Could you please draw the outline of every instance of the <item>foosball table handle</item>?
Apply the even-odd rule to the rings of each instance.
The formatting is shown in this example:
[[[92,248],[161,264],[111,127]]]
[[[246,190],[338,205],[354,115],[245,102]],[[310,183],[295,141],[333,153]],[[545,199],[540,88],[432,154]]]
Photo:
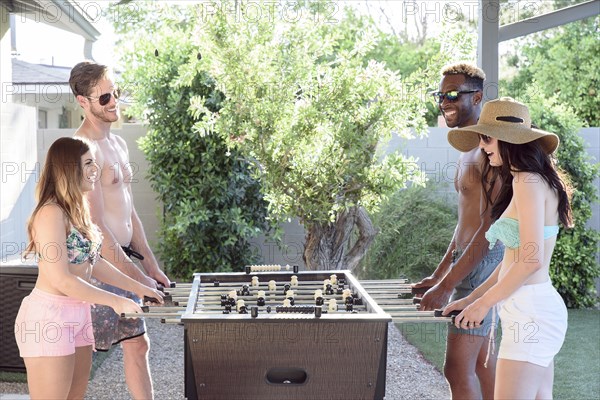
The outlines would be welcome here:
[[[455,324],[455,318],[464,310],[454,310],[449,313],[446,315],[442,315],[443,310],[437,308],[434,312],[434,317],[437,317],[446,318],[450,317],[451,319],[452,324]],[[480,325],[484,325],[484,321],[480,321]]]
[[[137,316],[133,316],[132,314],[121,313],[120,316],[122,318],[128,318],[137,317],[138,314],[135,315]],[[148,313],[149,311],[149,307],[144,305],[145,306],[141,306],[142,312],[144,313]]]
[[[157,285],[157,290],[164,292],[165,286],[159,283]],[[176,286],[176,282],[171,282],[169,286],[169,288],[175,288]]]
[[[426,293],[432,287],[421,287],[417,288],[413,287],[412,289],[411,287],[411,294],[414,295],[422,295]]]
[[[159,300],[153,297],[145,296],[144,295],[143,302],[144,304],[149,303],[156,304],[160,304]],[[172,296],[170,295],[165,295],[163,298],[163,302],[172,301]]]

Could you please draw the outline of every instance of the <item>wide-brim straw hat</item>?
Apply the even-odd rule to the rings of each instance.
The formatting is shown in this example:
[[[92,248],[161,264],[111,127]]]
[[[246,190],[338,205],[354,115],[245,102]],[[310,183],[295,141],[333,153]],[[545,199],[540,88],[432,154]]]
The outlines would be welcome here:
[[[486,135],[502,141],[517,144],[523,144],[537,140],[547,154],[553,153],[559,145],[559,137],[555,134],[532,127],[530,115],[527,106],[509,97],[503,97],[499,99],[489,101],[484,104],[477,124],[461,128],[453,129],[448,132],[448,141],[453,147],[462,152],[467,152],[479,146],[479,134]]]

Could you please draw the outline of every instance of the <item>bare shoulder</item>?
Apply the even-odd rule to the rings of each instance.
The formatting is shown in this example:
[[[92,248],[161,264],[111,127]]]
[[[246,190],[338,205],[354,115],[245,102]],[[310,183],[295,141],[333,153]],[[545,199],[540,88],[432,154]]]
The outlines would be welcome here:
[[[85,139],[93,143],[95,140],[88,134],[90,133],[86,133],[86,129],[83,128],[83,125],[76,130],[76,131],[73,136],[74,138],[78,138]]]
[[[120,136],[113,133],[111,133],[111,135],[113,139],[118,145],[121,148],[126,151],[128,151],[127,145],[125,140]]]
[[[65,226],[66,228],[67,223],[65,213],[61,207],[54,203],[49,203],[42,206],[38,211],[33,222],[35,228],[38,228],[35,230],[53,229],[59,226]]]
[[[515,172],[513,180],[513,190],[517,193],[538,193],[548,187],[545,181],[542,176],[536,173],[528,172]]]
[[[98,150],[98,141],[95,139],[83,129],[81,127],[74,133],[73,137],[75,138],[79,138],[84,139],[91,145],[91,149],[89,149],[93,152],[97,152]]]

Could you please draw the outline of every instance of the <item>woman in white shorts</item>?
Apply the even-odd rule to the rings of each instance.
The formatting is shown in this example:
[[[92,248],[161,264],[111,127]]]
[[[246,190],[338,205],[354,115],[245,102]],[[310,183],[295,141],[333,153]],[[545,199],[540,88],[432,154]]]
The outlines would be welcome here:
[[[502,326],[502,338],[498,355],[494,399],[551,399],[553,383],[553,360],[563,344],[567,328],[567,311],[563,301],[550,282],[549,267],[559,229],[558,222],[567,228],[572,227],[572,216],[569,201],[570,190],[555,167],[550,155],[558,148],[559,140],[556,135],[532,127],[529,112],[526,106],[507,97],[485,103],[477,125],[451,130],[448,135],[449,142],[459,150],[473,148],[476,141],[487,156],[490,167],[496,169],[505,184],[497,198],[493,200],[492,217],[495,221],[486,234],[491,248],[500,240],[506,248],[502,262],[489,279],[467,297],[449,304],[444,311],[445,315],[454,310],[463,310],[454,320],[457,327],[477,327],[490,309],[498,310]]]

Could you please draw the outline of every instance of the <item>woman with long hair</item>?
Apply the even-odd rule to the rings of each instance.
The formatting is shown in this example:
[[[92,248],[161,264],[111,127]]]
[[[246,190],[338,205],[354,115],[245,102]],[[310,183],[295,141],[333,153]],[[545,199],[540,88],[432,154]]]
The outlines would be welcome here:
[[[91,277],[133,292],[141,298],[145,296],[153,298],[162,303],[161,293],[139,283],[120,272],[100,256],[101,235],[91,219],[84,193],[93,189],[94,184],[98,177],[98,170],[90,150],[91,144],[82,139],[65,137],[57,140],[49,148],[45,164],[36,188],[37,204],[28,223],[29,242],[26,250],[26,254],[33,254],[38,261],[39,273],[34,289],[22,302],[15,323],[15,338],[26,367],[29,390],[31,399],[80,399],[84,397],[90,372],[94,339],[90,311],[90,307],[96,304],[108,305],[118,313],[142,313],[141,307],[131,300],[99,289],[88,283]]]
[[[498,354],[494,399],[552,399],[554,357],[562,347],[567,329],[567,311],[564,302],[552,285],[549,274],[549,266],[559,230],[559,221],[566,229],[573,226],[571,209],[569,204],[570,188],[555,167],[551,154],[558,148],[559,140],[556,135],[533,127],[527,107],[511,98],[502,98],[485,103],[477,125],[451,130],[448,134],[448,140],[457,149],[470,148],[478,144],[503,183],[501,191],[493,203],[492,216],[495,221],[485,235],[491,248],[500,240],[506,247],[503,260],[490,277],[468,297],[449,304],[444,310],[445,315],[455,310],[463,310],[455,318],[456,327],[477,327],[490,309],[498,310],[502,326],[502,337]],[[493,349],[494,339],[492,334],[489,345]]]

